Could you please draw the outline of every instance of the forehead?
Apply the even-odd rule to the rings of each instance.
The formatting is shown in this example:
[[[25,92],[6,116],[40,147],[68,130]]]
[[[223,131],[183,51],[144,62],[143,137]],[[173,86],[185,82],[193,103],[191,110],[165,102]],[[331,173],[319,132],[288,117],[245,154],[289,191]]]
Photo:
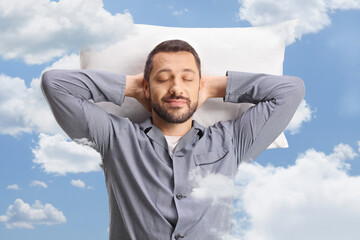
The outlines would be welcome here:
[[[175,72],[182,71],[186,69],[189,69],[194,71],[192,72],[198,73],[198,69],[196,63],[195,58],[192,53],[184,51],[180,51],[178,52],[160,52],[154,55],[153,62],[153,66],[152,73],[155,74],[163,69],[166,69],[171,70],[167,72]]]

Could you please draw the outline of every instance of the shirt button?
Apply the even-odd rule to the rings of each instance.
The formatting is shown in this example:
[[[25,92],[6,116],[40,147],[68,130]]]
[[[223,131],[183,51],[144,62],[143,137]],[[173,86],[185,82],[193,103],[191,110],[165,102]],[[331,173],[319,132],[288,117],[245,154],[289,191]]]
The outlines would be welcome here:
[[[180,239],[185,237],[179,234],[177,234],[174,236],[175,240],[179,240]]]
[[[180,200],[185,197],[183,195],[178,193],[177,195],[176,193],[176,198]]]

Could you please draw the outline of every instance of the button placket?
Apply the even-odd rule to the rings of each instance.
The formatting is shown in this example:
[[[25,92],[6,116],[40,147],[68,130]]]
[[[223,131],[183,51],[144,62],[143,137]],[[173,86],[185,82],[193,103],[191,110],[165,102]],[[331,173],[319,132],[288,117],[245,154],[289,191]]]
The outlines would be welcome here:
[[[186,198],[186,196],[179,193],[177,195],[176,193],[176,197],[179,201],[180,200],[184,198]]]
[[[177,234],[174,236],[175,240],[179,240],[180,239],[185,237],[179,234]]]

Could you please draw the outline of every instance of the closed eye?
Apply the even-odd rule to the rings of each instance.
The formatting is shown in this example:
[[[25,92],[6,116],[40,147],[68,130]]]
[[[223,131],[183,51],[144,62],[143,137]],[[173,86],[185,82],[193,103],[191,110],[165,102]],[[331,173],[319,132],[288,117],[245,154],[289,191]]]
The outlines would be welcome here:
[[[165,82],[169,80],[170,79],[157,79],[158,82]]]

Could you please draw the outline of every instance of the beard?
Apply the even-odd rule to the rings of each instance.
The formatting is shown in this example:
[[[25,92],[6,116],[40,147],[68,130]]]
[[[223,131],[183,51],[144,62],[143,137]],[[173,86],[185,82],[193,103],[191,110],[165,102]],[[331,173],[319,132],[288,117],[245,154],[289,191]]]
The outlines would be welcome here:
[[[196,110],[198,105],[198,101],[192,104],[190,100],[190,99],[187,98],[170,96],[171,97],[166,97],[162,98],[162,102],[164,102],[169,99],[180,99],[178,98],[186,99],[187,101],[188,110],[185,112],[178,115],[179,114],[174,114],[168,111],[165,107],[160,105],[159,103],[155,103],[151,101],[152,108],[157,115],[165,121],[169,123],[177,123],[177,124],[186,122],[186,121],[192,117]],[[182,108],[183,107],[172,106],[174,107],[169,107],[173,110],[181,110]]]

